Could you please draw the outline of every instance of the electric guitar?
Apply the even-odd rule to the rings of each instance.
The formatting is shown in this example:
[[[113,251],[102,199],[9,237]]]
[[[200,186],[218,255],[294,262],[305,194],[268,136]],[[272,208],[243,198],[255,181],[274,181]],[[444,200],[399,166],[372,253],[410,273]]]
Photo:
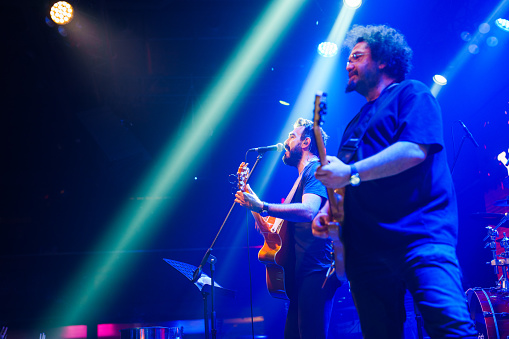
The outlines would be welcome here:
[[[340,238],[341,228],[341,224],[344,220],[344,210],[343,206],[345,193],[345,188],[335,189],[327,188],[327,192],[329,203],[330,213],[332,221],[327,224],[329,235],[333,242],[334,256],[334,267],[336,275],[340,281],[345,282],[346,278],[344,267],[344,249]],[[320,126],[324,123],[322,118],[326,113],[326,92],[320,95],[318,93],[315,97],[314,122],[313,130],[318,149],[320,162],[322,166],[327,165],[326,152],[324,143],[322,138]]]
[[[292,289],[291,281],[294,279],[289,278],[293,272],[293,268],[288,257],[290,256],[289,234],[286,226],[287,222],[281,219],[269,216],[263,218],[259,213],[252,211],[252,213],[260,232],[264,238],[264,243],[258,254],[258,258],[266,267],[266,278],[267,288],[272,297],[288,300],[288,291]],[[249,173],[248,165],[243,162],[239,167],[237,175],[238,177],[238,186],[239,190],[249,193],[246,183]]]

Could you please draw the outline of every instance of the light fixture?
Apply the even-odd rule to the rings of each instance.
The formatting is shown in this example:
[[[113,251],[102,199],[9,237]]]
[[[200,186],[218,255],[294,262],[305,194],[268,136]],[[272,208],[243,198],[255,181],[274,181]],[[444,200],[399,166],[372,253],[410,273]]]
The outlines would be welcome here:
[[[474,54],[478,54],[479,52],[479,46],[475,44],[470,44],[468,47],[468,49],[469,53]]]
[[[338,51],[338,47],[335,43],[331,42],[323,42],[319,44],[318,48],[318,52],[321,56],[326,57],[332,57],[336,55]]]
[[[485,34],[489,32],[490,30],[490,25],[487,23],[483,23],[481,24],[480,24],[478,29],[481,34]]]
[[[343,0],[344,4],[348,7],[353,8],[351,9],[356,9],[360,7],[362,3],[362,0]]]
[[[447,84],[447,80],[444,76],[437,74],[433,76],[433,81],[437,84],[441,86],[443,86]]]
[[[495,21],[495,22],[498,27],[503,30],[509,32],[509,20],[501,18],[500,18]]]
[[[54,4],[51,8],[50,13],[51,19],[56,23],[60,25],[64,25],[69,23],[72,20],[74,13],[73,7],[68,3],[64,1],[59,1]]]
[[[498,39],[494,36],[492,36],[486,39],[486,41],[487,45],[491,47],[493,47],[497,45],[498,45]]]

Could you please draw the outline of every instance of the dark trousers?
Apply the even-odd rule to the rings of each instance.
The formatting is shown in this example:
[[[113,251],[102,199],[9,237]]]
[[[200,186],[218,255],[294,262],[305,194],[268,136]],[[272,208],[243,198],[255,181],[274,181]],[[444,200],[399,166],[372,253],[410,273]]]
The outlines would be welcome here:
[[[360,254],[353,258],[348,258],[352,253],[346,252],[347,259],[347,272],[352,293],[359,316],[363,335],[367,339],[402,338],[406,314],[404,306],[404,299],[406,288],[410,292],[424,321],[425,330],[431,338],[477,338],[475,330],[467,309],[466,298],[461,285],[461,274],[454,247],[441,244],[424,244],[411,249],[400,251],[394,250],[369,256]]]
[[[284,339],[317,339],[326,338],[328,330],[333,303],[334,294],[340,283],[335,275],[331,276],[322,290],[322,285],[326,276],[326,271],[315,272],[304,277],[296,280],[296,292],[290,296],[290,299],[284,334]]]

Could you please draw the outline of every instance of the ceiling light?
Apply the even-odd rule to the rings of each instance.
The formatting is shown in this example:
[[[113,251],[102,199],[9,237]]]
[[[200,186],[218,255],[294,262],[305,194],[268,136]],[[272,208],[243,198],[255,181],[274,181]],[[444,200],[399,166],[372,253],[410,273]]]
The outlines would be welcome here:
[[[344,4],[348,7],[353,8],[351,9],[356,9],[360,7],[362,3],[362,0],[343,0]]]
[[[509,32],[509,20],[501,18],[500,18],[495,21],[495,22],[498,27],[505,31]]]
[[[441,86],[443,86],[447,84],[447,80],[444,76],[437,74],[433,76],[433,81],[437,84]]]
[[[50,13],[51,19],[56,23],[60,25],[64,25],[69,23],[72,20],[73,16],[73,7],[68,3],[64,1],[59,1],[54,4],[51,8]]]
[[[318,53],[324,57],[331,57],[337,54],[338,50],[338,46],[335,43],[331,42],[323,42],[319,44],[318,49]]]

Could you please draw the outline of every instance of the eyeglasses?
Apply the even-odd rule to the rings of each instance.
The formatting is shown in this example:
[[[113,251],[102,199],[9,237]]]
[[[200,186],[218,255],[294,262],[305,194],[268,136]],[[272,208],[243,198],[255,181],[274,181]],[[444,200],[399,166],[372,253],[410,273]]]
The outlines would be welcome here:
[[[347,66],[351,63],[356,63],[362,56],[370,54],[371,53],[366,52],[364,53],[355,53],[351,54],[348,60],[347,65]]]

